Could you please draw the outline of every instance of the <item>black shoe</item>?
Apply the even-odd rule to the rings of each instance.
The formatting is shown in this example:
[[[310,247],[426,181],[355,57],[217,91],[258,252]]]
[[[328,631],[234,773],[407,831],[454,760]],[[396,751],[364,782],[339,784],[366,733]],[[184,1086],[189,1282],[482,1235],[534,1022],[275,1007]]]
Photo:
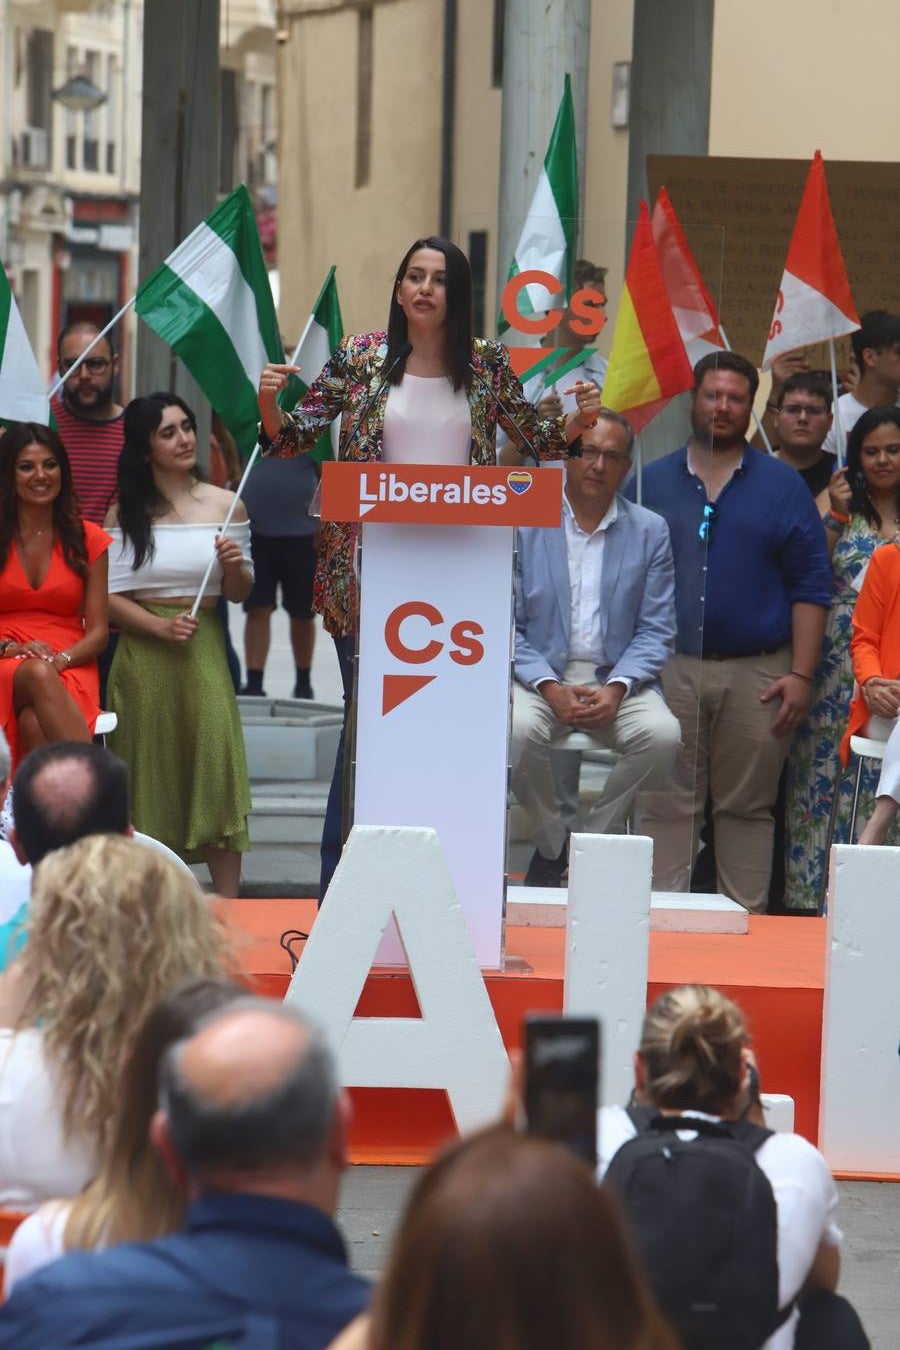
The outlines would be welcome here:
[[[559,887],[562,883],[563,878],[568,866],[569,837],[567,836],[560,854],[554,859],[547,859],[536,849],[532,856],[523,884],[530,887]]]
[[[296,681],[292,697],[295,699],[307,699],[312,700],[314,696],[310,681],[308,674],[306,677],[298,677]]]
[[[249,696],[266,697],[265,691],[261,688],[253,687],[246,685],[240,689],[240,696]]]

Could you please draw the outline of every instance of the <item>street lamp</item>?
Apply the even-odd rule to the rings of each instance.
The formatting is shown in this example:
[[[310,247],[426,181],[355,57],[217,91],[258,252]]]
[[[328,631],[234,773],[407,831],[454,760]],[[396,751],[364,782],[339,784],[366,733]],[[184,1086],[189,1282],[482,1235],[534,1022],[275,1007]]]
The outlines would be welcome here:
[[[81,72],[72,76],[58,89],[53,91],[53,98],[59,102],[68,110],[74,112],[91,112],[107,101],[108,95],[97,87],[86,73]]]

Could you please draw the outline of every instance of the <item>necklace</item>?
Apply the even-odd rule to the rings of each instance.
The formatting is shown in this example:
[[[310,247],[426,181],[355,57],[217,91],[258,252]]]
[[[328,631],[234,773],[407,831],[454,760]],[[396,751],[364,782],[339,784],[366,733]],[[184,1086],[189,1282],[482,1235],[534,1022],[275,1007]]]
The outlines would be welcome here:
[[[32,531],[26,535],[21,529],[17,528],[16,535],[22,543],[27,542],[36,537],[46,535],[52,533],[52,530],[44,529],[37,529]]]

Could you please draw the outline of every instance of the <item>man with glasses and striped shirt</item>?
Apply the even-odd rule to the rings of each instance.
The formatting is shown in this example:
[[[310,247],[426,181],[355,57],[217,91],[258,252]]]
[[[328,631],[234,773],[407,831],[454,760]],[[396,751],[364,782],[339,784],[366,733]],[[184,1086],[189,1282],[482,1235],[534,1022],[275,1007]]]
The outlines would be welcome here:
[[[810,492],[795,470],[749,445],[746,438],[759,376],[751,363],[737,353],[717,352],[705,357],[695,366],[691,438],[686,445],[643,470],[643,503],[667,519],[674,553],[677,626],[676,653],[662,674],[666,700],[681,723],[683,746],[670,784],[646,795],[643,826],[654,839],[654,886],[663,891],[688,891],[708,792],[712,802],[719,890],[755,912],[766,909],[772,860],[774,803],[791,736],[807,715],[831,594],[831,574],[823,526]]]
[[[73,480],[84,518],[102,526],[116,484],[116,469],[124,435],[122,406],[115,402],[113,394],[119,360],[105,336],[63,384],[62,397],[53,399],[53,413],[71,465]],[[63,329],[57,341],[59,375],[65,376],[100,331],[88,322],[77,322]]]

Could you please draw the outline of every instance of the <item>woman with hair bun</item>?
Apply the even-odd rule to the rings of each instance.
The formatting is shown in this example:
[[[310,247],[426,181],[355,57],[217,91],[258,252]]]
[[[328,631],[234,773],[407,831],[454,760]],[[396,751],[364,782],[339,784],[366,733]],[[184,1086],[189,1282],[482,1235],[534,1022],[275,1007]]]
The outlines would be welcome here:
[[[697,1139],[698,1132],[689,1128],[691,1118],[734,1125],[749,1118],[762,1125],[756,1067],[743,1014],[737,1005],[716,989],[702,985],[682,985],[659,997],[647,1011],[635,1060],[635,1090],[630,1108],[606,1107],[601,1110],[598,1135],[599,1175],[603,1177],[619,1149],[650,1124],[652,1115],[684,1117],[685,1129],[676,1131],[678,1139]],[[851,1307],[835,1294],[839,1276],[841,1232],[836,1223],[838,1192],[825,1159],[811,1143],[794,1133],[773,1133],[754,1149],[756,1162],[770,1182],[777,1208],[778,1308],[783,1310],[800,1301],[780,1327],[765,1342],[764,1350],[788,1350],[792,1348],[853,1350],[868,1343]],[[686,1230],[697,1215],[685,1215]]]

